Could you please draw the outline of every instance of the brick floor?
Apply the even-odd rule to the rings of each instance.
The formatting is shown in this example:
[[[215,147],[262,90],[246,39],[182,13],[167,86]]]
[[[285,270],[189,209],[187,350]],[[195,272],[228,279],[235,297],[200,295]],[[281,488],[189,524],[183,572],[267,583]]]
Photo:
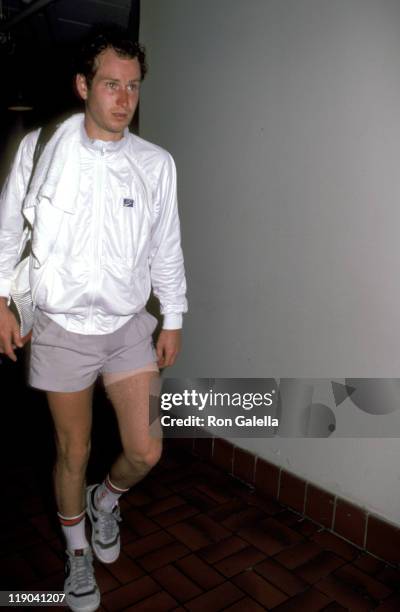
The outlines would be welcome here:
[[[273,610],[277,612],[312,612],[322,610],[326,612],[377,610],[383,612],[400,610],[400,571],[369,555],[318,525],[272,500],[257,496],[251,488],[220,471],[219,467],[170,444],[156,469],[122,499],[122,553],[117,563],[106,566],[96,561],[95,570],[102,596],[101,610],[108,612],[123,610],[161,612],[170,610],[196,612]],[[0,510],[0,582],[2,590],[63,589],[63,546],[54,513],[51,491],[44,486],[44,479],[51,476],[51,462],[39,459],[36,464],[22,458],[17,466],[9,466],[6,481],[10,486],[8,507]]]

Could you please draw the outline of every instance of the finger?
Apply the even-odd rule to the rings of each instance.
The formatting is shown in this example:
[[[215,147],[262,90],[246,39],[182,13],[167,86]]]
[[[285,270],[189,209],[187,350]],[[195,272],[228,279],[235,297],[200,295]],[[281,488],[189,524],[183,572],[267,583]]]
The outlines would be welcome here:
[[[161,359],[163,355],[163,348],[159,341],[156,346],[156,354],[158,359]]]
[[[17,361],[17,358],[14,352],[10,343],[9,343],[5,345],[4,350],[5,355],[15,362]]]
[[[176,353],[174,352],[168,352],[165,361],[165,367],[169,367],[173,365],[175,362],[176,357]]]
[[[13,330],[13,338],[15,345],[19,347],[20,349],[23,345],[23,343],[21,339],[19,327],[15,327]]]

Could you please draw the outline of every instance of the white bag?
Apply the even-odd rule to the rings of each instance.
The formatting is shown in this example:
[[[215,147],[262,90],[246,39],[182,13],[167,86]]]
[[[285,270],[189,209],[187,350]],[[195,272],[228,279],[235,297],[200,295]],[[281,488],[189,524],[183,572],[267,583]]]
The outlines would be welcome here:
[[[14,276],[11,284],[9,304],[12,302],[17,312],[19,318],[20,328],[20,333],[21,337],[26,336],[31,330],[33,326],[34,314],[34,307],[32,299],[31,289],[29,279],[29,266],[30,254],[21,260],[16,266],[14,270]],[[19,257],[21,257],[27,244],[31,237],[31,229],[27,226],[24,230],[21,239],[19,253]]]

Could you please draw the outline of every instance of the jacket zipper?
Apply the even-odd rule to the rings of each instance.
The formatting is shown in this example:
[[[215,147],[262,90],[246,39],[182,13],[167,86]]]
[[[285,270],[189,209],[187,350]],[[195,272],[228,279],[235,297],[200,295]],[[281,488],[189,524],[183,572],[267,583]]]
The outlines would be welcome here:
[[[93,322],[94,302],[96,298],[96,292],[98,288],[98,284],[101,248],[100,248],[102,237],[101,226],[103,214],[102,207],[103,182],[104,176],[104,147],[99,152],[96,158],[94,181],[93,221],[92,226],[93,264],[91,289],[92,297],[89,309],[88,324],[88,329],[93,328]]]

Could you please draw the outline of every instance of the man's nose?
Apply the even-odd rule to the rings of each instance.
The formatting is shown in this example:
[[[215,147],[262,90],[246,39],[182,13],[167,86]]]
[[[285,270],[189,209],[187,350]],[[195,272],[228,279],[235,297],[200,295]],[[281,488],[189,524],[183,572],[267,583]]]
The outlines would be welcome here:
[[[128,93],[125,88],[121,88],[118,93],[117,101],[119,105],[123,106],[127,106],[128,102]]]

